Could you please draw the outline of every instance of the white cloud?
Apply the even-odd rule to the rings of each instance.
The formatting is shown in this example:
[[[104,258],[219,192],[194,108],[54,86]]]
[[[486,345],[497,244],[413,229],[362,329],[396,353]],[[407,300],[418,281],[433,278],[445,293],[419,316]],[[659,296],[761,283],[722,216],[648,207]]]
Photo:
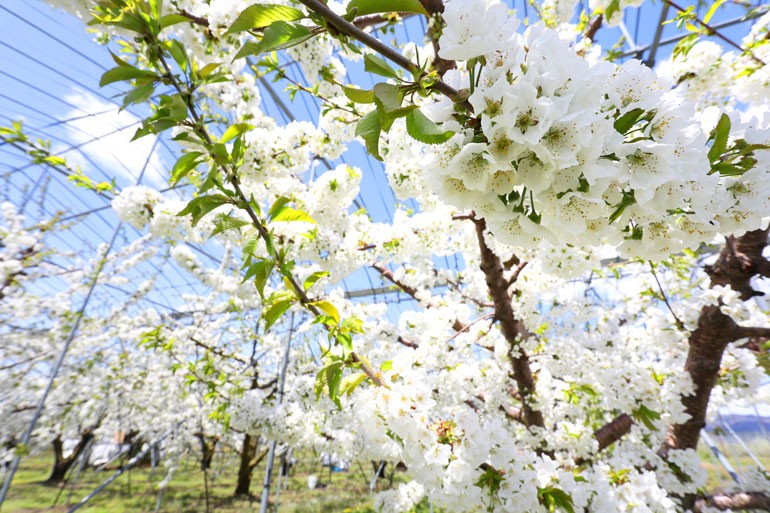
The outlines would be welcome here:
[[[139,125],[140,118],[127,111],[118,112],[118,106],[95,96],[91,93],[80,90],[76,90],[65,97],[66,101],[78,107],[65,114],[67,119],[74,119],[65,124],[68,142],[72,145],[83,145],[77,150],[82,154],[72,151],[65,155],[72,164],[80,165],[84,173],[96,180],[102,180],[104,176],[115,179],[119,187],[135,185],[147,161],[147,166],[142,179],[142,184],[161,189],[167,186],[167,171],[156,146],[153,152],[156,136],[147,136],[136,141],[130,141]],[[98,165],[98,171],[92,168]],[[91,162],[82,156],[86,155]]]

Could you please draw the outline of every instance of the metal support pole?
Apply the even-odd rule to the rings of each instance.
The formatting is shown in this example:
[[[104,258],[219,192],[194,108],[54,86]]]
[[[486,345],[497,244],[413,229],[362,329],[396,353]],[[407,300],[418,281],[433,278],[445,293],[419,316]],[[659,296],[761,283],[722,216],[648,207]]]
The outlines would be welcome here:
[[[718,418],[723,427],[724,427],[734,440],[736,440],[741,447],[746,453],[754,462],[758,468],[764,470],[764,466],[756,456],[745,443],[742,438],[738,435],[732,427],[722,415],[718,412]]]
[[[260,513],[267,513],[269,497],[272,470],[274,462],[277,441],[273,440],[270,444],[267,463],[260,505]],[[290,326],[286,348],[283,359],[278,385],[277,404],[281,404],[283,400],[284,392],[285,379],[289,361],[292,338],[294,327],[294,311],[291,315]]]
[[[739,479],[738,474],[732,466],[729,461],[721,452],[712,439],[705,430],[701,432],[701,436],[704,441],[714,454],[719,462],[735,482],[739,484]]]
[[[38,403],[32,419],[20,442],[20,446],[24,447],[28,445],[37,422],[42,412],[43,407],[48,396],[53,387],[54,382],[62,366],[67,353],[74,338],[96,285],[98,281],[98,278],[105,265],[105,259],[112,249],[116,241],[122,226],[122,221],[117,226],[110,243],[103,257],[94,274],[92,281],[82,305],[77,314],[75,322],[71,329],[52,372],[51,376],[45,389]],[[0,510],[5,500],[14,476],[18,468],[21,459],[21,455],[16,455],[0,492]]]

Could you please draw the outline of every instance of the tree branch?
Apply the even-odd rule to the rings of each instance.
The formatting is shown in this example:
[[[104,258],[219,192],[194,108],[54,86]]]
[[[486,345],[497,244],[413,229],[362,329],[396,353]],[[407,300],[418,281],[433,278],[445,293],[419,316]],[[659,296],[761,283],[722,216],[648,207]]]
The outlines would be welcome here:
[[[623,413],[594,432],[594,438],[598,441],[599,445],[598,451],[602,451],[606,448],[622,438],[626,434],[630,431],[634,423],[633,419],[627,414]]]
[[[770,327],[752,327],[740,326],[736,329],[738,330],[739,338],[753,338],[770,339]]]
[[[392,48],[371,36],[353,24],[347,21],[335,13],[324,4],[318,0],[298,0],[310,10],[323,18],[337,29],[339,32],[355,39],[387,58],[399,66],[410,72],[420,68]],[[454,101],[463,101],[465,98],[456,90],[441,80],[435,83],[434,88]],[[421,78],[428,74],[423,72]]]
[[[694,393],[681,399],[689,418],[686,422],[672,426],[658,454],[665,459],[670,449],[696,449],[705,420],[711,393],[716,384],[724,351],[729,343],[744,337],[767,332],[763,329],[738,326],[732,318],[721,312],[720,305],[706,305],[700,312],[697,329],[690,334],[688,352],[684,370],[689,373],[694,385]],[[729,286],[740,294],[744,301],[759,294],[752,287],[750,282],[761,267],[761,263],[766,261],[762,254],[767,243],[768,229],[749,232],[740,237],[728,237],[716,261],[705,269],[711,280],[710,286]],[[690,496],[687,500],[691,501],[695,498]]]
[[[762,66],[765,66],[765,62],[756,56],[751,50],[744,48],[722,34],[714,28],[700,19],[701,18],[694,17],[695,21],[700,25],[707,30],[707,34],[715,36],[719,38],[729,45],[737,49],[743,54],[747,54],[756,62]],[[680,13],[684,13],[686,11],[671,0],[664,0],[665,3],[677,9]]]
[[[759,510],[770,511],[770,496],[763,493],[747,492],[713,495],[700,498],[696,500],[693,509],[693,513],[700,513],[706,508],[715,508],[719,510]]]
[[[484,236],[486,224],[484,219],[472,219],[475,225],[481,259],[480,267],[484,274],[488,289],[495,306],[495,317],[500,324],[502,333],[509,345],[509,351],[508,355],[513,369],[513,377],[517,384],[522,404],[522,415],[526,425],[544,427],[545,425],[542,413],[531,406],[530,397],[535,391],[535,381],[529,363],[529,357],[521,346],[520,339],[525,338],[528,334],[521,323],[515,317],[510,297],[507,293],[508,285],[500,258],[487,246]]]

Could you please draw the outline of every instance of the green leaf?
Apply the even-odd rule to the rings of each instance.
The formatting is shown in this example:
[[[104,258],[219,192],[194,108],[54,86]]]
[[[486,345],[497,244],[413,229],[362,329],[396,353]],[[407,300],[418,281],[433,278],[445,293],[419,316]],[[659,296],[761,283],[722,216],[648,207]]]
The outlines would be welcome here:
[[[406,127],[409,135],[418,141],[427,144],[440,144],[445,142],[453,136],[454,132],[444,130],[426,116],[419,110],[412,110],[406,117]]]
[[[371,54],[364,54],[365,71],[390,78],[396,78],[397,75],[394,69],[383,59],[378,56]]]
[[[356,16],[361,16],[380,13],[395,12],[406,12],[420,14],[427,16],[429,15],[419,0],[390,0],[386,1],[378,0],[351,0],[348,5],[347,9],[348,13],[352,13],[355,9]]]
[[[340,394],[350,396],[352,393],[368,376],[362,372],[349,375],[342,379],[341,384],[339,390]]]
[[[403,97],[398,86],[393,84],[383,83],[379,83],[374,86],[373,91],[374,101],[381,113],[389,113],[397,110],[401,108],[401,104]]]
[[[301,24],[277,21],[265,29],[262,38],[259,43],[246,43],[238,52],[233,60],[235,60],[253,54],[259,54],[271,51],[284,49],[300,43],[315,35],[311,30]]]
[[[278,21],[292,21],[302,19],[304,16],[303,12],[295,8],[282,5],[272,4],[255,4],[242,11],[235,21],[226,32],[225,36],[234,33],[252,29],[266,27]]]
[[[310,215],[303,211],[289,207],[284,206],[272,216],[271,221],[296,222],[303,222],[317,224]]]
[[[198,159],[203,153],[196,151],[192,151],[185,154],[177,160],[172,171],[171,182],[175,183],[188,174],[190,170],[194,169],[199,163]]]
[[[306,278],[303,283],[303,289],[306,291],[310,289],[318,280],[329,275],[330,273],[326,271],[316,271]]]
[[[254,276],[255,281],[255,285],[260,296],[260,298],[264,299],[264,289],[270,276],[274,267],[274,262],[270,260],[264,260],[264,259],[256,262],[250,266],[244,279],[245,281]]]
[[[541,504],[546,507],[549,511],[553,512],[558,510],[567,512],[568,513],[574,513],[574,505],[572,497],[562,489],[552,486],[544,488],[538,488],[538,498]]]
[[[636,108],[627,112],[615,120],[613,127],[621,134],[625,135],[635,124],[644,113],[644,109]]]
[[[191,22],[191,19],[183,15],[174,13],[175,14],[169,14],[161,17],[159,21],[159,25],[161,30],[170,26],[180,23],[187,22]]]
[[[653,421],[661,419],[661,414],[648,408],[642,403],[639,407],[632,412],[632,417],[636,420],[642,422],[648,429],[653,430],[657,429]]]
[[[707,12],[703,19],[703,23],[705,24],[709,23],[709,22],[715,13],[718,8],[723,4],[724,4],[725,0],[716,0],[711,6]]]
[[[206,78],[218,68],[223,64],[221,63],[213,62],[208,64],[202,68],[198,71],[198,75],[202,78]]]
[[[239,219],[224,215],[221,215],[215,222],[215,228],[209,237],[213,237],[218,234],[228,230],[234,229],[238,229],[242,227],[251,224],[244,220]]]
[[[177,214],[177,216],[192,215],[192,225],[194,226],[208,213],[220,206],[232,202],[227,196],[217,194],[200,196],[190,201],[184,209]]]
[[[294,301],[290,299],[275,302],[263,315],[265,322],[264,330],[268,331],[290,307]]]
[[[409,105],[402,107],[403,94],[402,89],[395,85],[384,83],[377,83],[373,89],[375,103],[380,114],[381,124],[381,130],[387,132],[391,127],[394,121],[399,118],[405,116],[411,111],[417,109],[417,105]]]
[[[311,303],[314,306],[321,310],[334,319],[335,323],[339,323],[340,318],[339,313],[335,306],[330,302],[326,300],[322,300]]]
[[[236,137],[255,128],[254,126],[246,123],[237,123],[230,126],[224,133],[220,139],[220,143],[224,144]]]
[[[726,113],[723,113],[720,118],[715,128],[710,135],[710,139],[713,139],[713,143],[708,152],[708,157],[711,163],[713,164],[719,160],[722,155],[726,150],[731,126],[731,121],[729,117]]]
[[[268,218],[271,219],[283,209],[291,200],[290,198],[284,196],[280,196],[275,200],[270,209],[268,213]]]
[[[137,86],[126,94],[123,100],[123,109],[129,105],[142,103],[148,100],[155,92],[155,86],[151,84]]]
[[[352,87],[348,86],[342,86],[344,94],[352,101],[355,103],[361,103],[365,104],[374,103],[374,92],[371,90],[366,90]]]
[[[355,134],[364,140],[367,151],[378,160],[383,160],[379,153],[379,144],[380,134],[382,130],[382,122],[379,110],[374,110],[359,120],[357,124]]]
[[[128,65],[121,65],[106,72],[101,76],[99,86],[103,87],[114,82],[130,80],[141,78],[159,80],[159,78],[155,72],[144,70]]]
[[[614,14],[620,10],[620,0],[612,0],[609,4],[605,10],[605,18],[609,20],[613,17]]]

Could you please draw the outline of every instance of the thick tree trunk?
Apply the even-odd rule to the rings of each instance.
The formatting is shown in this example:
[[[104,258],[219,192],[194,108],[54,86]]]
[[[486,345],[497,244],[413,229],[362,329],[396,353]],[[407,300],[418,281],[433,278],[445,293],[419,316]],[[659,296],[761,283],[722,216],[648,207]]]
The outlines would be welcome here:
[[[220,436],[207,436],[201,432],[197,432],[196,436],[199,440],[201,447],[202,454],[201,459],[201,469],[205,471],[211,468],[212,461],[215,453],[216,446],[220,439]]]
[[[240,460],[235,495],[249,495],[253,467],[252,462],[256,456],[258,445],[258,438],[248,434],[244,436],[242,448],[240,455]]]
[[[62,483],[67,473],[83,452],[89,443],[93,438],[93,427],[83,433],[73,451],[65,458],[63,454],[63,442],[60,436],[57,436],[52,442],[54,454],[54,465],[51,474],[45,483],[52,484]]]

